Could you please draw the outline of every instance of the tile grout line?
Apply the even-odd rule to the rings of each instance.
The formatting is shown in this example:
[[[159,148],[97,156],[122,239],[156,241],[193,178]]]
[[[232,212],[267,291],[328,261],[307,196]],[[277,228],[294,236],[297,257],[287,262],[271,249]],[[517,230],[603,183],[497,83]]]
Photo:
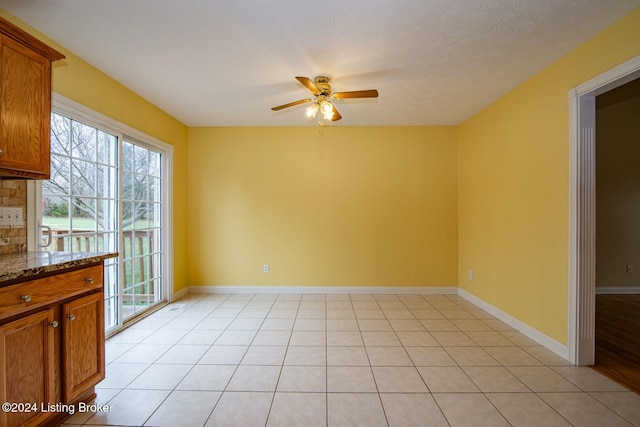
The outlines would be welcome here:
[[[289,335],[289,339],[287,344],[287,348],[284,355],[276,383],[274,387],[273,393],[270,404],[269,409],[267,412],[267,416],[265,420],[265,426],[268,424],[270,415],[273,408],[273,403],[274,403],[277,390],[281,377],[285,362],[291,342],[293,335],[293,330],[294,332],[298,313],[299,313],[301,299],[298,303],[296,310],[296,316],[294,317],[294,321],[292,327],[291,334]],[[278,300],[281,294],[277,294]],[[273,304],[272,307],[273,310]]]
[[[176,391],[176,389],[189,374],[189,373],[193,371],[198,363],[203,358],[207,351],[207,350],[193,363],[188,371],[169,393],[163,401],[149,417],[145,422],[145,424],[150,420],[157,411],[161,408],[163,403]],[[224,391],[222,391],[216,402],[213,406],[203,425],[203,427],[210,418],[222,397]],[[232,296],[229,296],[210,311],[212,312],[208,314],[210,315],[214,313],[223,303],[229,300]],[[223,332],[216,338],[212,344],[207,347],[209,349],[214,346],[215,343],[224,332],[230,326],[231,322],[226,328],[222,330]],[[205,316],[189,330],[191,331],[195,330],[196,326],[202,323],[208,316]],[[231,379],[230,377],[227,383],[228,387],[228,383]],[[240,314],[238,313],[234,319]]]

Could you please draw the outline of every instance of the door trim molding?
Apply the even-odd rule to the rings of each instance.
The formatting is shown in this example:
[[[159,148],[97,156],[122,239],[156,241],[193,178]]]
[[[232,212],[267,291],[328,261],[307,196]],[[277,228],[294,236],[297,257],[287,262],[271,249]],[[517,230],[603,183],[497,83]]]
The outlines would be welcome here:
[[[595,100],[597,96],[640,77],[640,55],[626,62],[570,90],[568,94],[569,100],[569,187],[569,317],[568,321],[569,353],[569,361],[577,365],[592,365],[595,360],[595,245],[596,195],[595,186]]]

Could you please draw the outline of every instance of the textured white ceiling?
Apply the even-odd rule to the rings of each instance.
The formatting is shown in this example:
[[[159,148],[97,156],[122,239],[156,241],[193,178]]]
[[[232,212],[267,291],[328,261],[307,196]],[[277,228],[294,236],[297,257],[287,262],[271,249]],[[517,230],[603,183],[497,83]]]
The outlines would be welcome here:
[[[309,97],[309,93],[293,76],[330,76],[334,91],[379,89],[379,99],[340,100],[335,103],[344,118],[336,126],[377,125],[457,125],[639,6],[640,0],[326,0],[315,2],[299,0],[0,0],[0,7],[22,19],[188,126],[292,126],[312,124],[301,105],[273,113],[270,107]]]

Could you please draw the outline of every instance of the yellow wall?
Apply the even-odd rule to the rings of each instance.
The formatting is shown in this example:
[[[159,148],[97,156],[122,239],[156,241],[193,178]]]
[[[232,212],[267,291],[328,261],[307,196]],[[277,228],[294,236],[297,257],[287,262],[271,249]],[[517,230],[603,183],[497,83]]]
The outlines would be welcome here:
[[[66,59],[53,63],[52,81],[53,91],[109,117],[174,146],[174,205],[173,209],[174,221],[174,244],[176,248],[185,248],[187,239],[186,209],[187,131],[186,126],[131,91],[55,42],[0,8],[1,16],[65,54]],[[178,290],[187,286],[186,277],[186,251],[176,250],[174,269],[174,289]]]
[[[459,226],[459,271],[460,287],[562,343],[567,343],[568,321],[569,161],[568,90],[640,54],[640,10],[636,10],[461,125],[458,134]],[[474,272],[473,280],[467,279],[470,267]]]
[[[457,209],[456,132],[454,127],[376,128],[339,127],[321,129],[316,127],[272,128],[198,128],[189,130],[189,281],[190,285],[353,286],[457,286]],[[271,265],[271,273],[263,273],[263,264]]]

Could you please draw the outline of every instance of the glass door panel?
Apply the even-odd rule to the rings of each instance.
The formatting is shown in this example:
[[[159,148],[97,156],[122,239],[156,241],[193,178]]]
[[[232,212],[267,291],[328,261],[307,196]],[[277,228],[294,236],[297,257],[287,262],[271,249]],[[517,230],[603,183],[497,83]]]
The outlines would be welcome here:
[[[118,252],[117,232],[118,228],[117,180],[118,172],[118,137],[95,128],[54,113],[51,118],[51,178],[42,182],[42,202],[41,223],[43,227],[42,242],[51,242],[45,249],[49,251],[88,252],[106,251]],[[118,324],[117,292],[117,259],[107,259],[105,263],[105,325],[108,329]]]
[[[161,176],[161,154],[149,148],[125,141],[122,150],[122,162],[123,190],[122,195],[123,217],[122,231],[123,263],[123,320],[163,299],[162,291],[161,236],[162,219]]]

